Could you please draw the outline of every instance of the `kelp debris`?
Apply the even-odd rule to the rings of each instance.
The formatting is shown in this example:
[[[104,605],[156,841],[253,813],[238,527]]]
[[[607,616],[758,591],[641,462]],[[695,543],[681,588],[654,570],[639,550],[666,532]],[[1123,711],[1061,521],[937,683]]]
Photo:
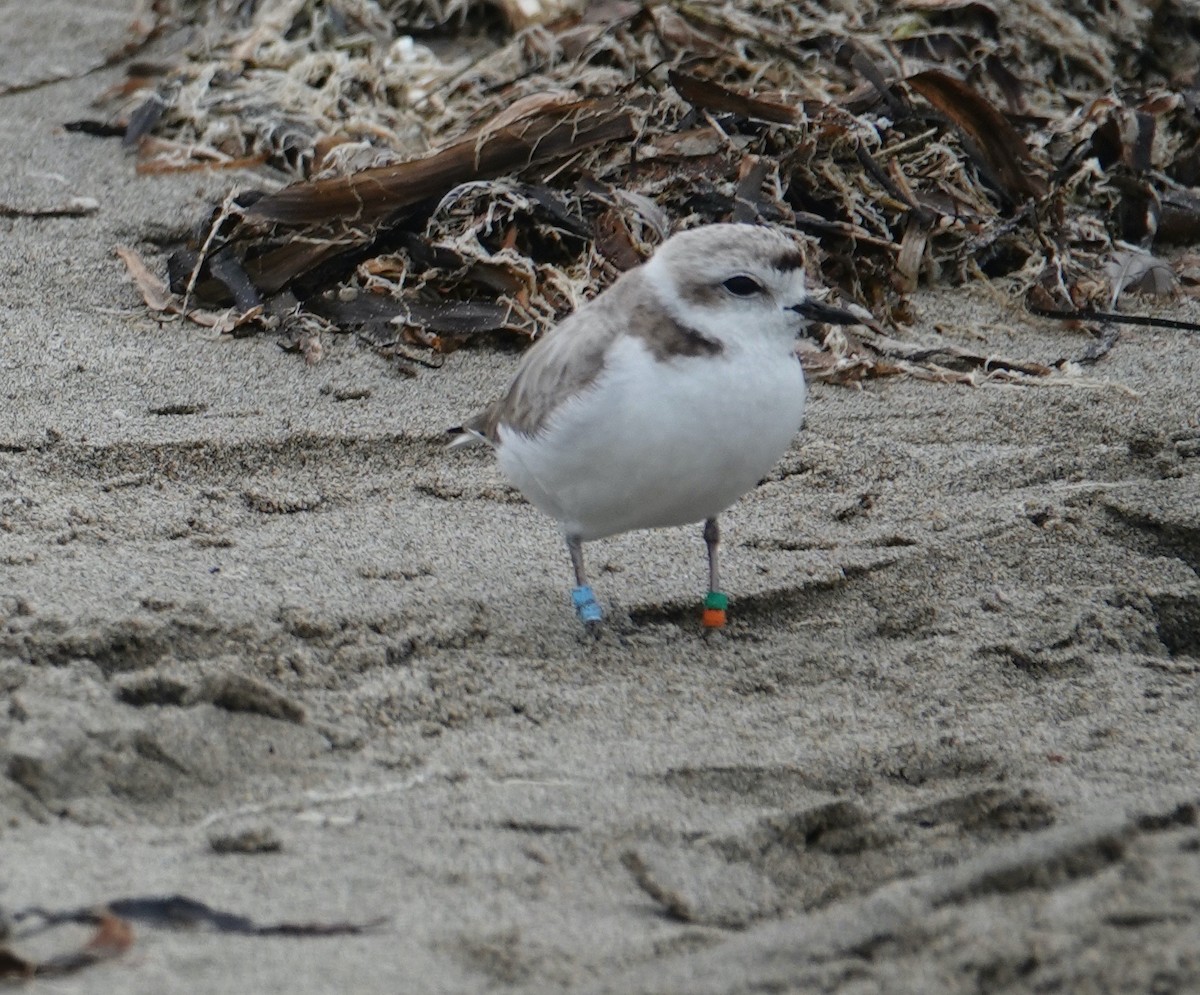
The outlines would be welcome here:
[[[94,907],[53,910],[35,907],[13,911],[7,915],[8,933],[6,940],[19,942],[67,925],[84,925],[92,931],[84,945],[38,960],[18,953],[10,944],[0,945],[0,980],[21,980],[68,975],[117,957],[129,950],[135,941],[134,924],[156,929],[199,930],[246,936],[328,937],[364,934],[379,927],[386,920],[376,919],[359,923],[340,921],[259,923],[248,917],[214,908],[201,901],[183,895],[141,896],[119,899]]]
[[[722,220],[760,221],[791,227],[806,238],[817,281],[870,310],[898,343],[910,311],[906,297],[917,285],[1001,278],[1009,298],[1044,309],[1111,311],[1122,294],[1192,292],[1194,267],[1166,253],[1200,235],[1200,11],[1182,0],[1136,2],[904,0],[894,4],[746,2],[473,3],[468,0],[293,0],[286,4],[159,2],[157,32],[187,23],[197,36],[168,68],[139,64],[137,83],[117,88],[107,99],[143,170],[265,163],[288,183],[235,191],[170,260],[177,309],[226,331],[289,327],[306,315],[385,339],[390,326],[405,343],[449,351],[478,333],[534,336],[649,254],[671,229]],[[913,349],[897,359],[861,335],[851,357],[811,364],[816,376],[845,376],[845,361],[871,375],[920,369],[939,377],[1048,377],[1058,368],[1021,359],[1004,364]]]

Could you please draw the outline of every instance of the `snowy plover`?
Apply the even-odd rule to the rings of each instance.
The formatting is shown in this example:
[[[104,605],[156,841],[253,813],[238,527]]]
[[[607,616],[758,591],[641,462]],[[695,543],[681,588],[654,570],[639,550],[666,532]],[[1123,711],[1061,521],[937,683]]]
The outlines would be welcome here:
[[[710,575],[703,620],[709,628],[724,625],[727,599],[719,587],[717,516],[760,481],[785,451],[802,424],[806,388],[794,341],[811,321],[853,325],[863,319],[811,299],[805,292],[802,256],[794,242],[780,230],[743,224],[714,224],[680,233],[667,240],[645,264],[628,272],[531,347],[523,357],[508,392],[458,429],[452,447],[480,440],[494,446],[501,470],[534,506],[559,521],[576,575],[572,600],[580,620],[594,626],[603,614],[585,575],[582,543],[627,531],[703,522]]]

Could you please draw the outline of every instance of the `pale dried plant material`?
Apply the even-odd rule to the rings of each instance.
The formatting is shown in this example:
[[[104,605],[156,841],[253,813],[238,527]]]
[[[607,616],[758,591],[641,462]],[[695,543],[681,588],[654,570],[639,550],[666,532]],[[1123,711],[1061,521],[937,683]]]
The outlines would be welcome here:
[[[1194,112],[1200,76],[1200,10],[1185,2],[929,0],[747,3],[513,0],[294,0],[230,3],[159,0],[160,25],[185,19],[199,27],[171,74],[122,91],[132,136],[156,168],[249,164],[261,156],[292,185],[239,199],[240,221],[209,219],[178,269],[206,266],[194,289],[208,311],[251,288],[288,325],[287,296],[336,325],[362,330],[402,327],[412,342],[452,348],[479,331],[534,335],[646,257],[667,234],[681,227],[728,219],[782,224],[821,241],[812,251],[814,278],[878,316],[878,331],[845,339],[820,376],[848,378],[920,371],[939,379],[1053,379],[1061,372],[1033,361],[900,348],[910,309],[905,296],[921,283],[993,279],[998,291],[1050,310],[1110,306],[1113,290],[1192,288],[1164,245],[1200,241],[1200,123]]]
[[[65,217],[82,217],[96,213],[100,208],[100,204],[95,198],[84,196],[70,196],[48,206],[23,205],[0,201],[0,217],[46,218]]]
[[[1174,294],[1178,287],[1178,280],[1167,261],[1141,249],[1119,243],[1106,269],[1112,286],[1109,309],[1114,309],[1122,293],[1128,290],[1152,296],[1169,296]]]
[[[183,299],[172,293],[163,281],[150,271],[139,254],[131,248],[119,245],[115,247],[114,252],[126,266],[146,305],[152,312],[183,316],[195,323],[210,329],[217,335],[227,334],[258,320],[264,315],[261,306],[238,312],[232,307],[217,311],[200,308],[185,308]]]

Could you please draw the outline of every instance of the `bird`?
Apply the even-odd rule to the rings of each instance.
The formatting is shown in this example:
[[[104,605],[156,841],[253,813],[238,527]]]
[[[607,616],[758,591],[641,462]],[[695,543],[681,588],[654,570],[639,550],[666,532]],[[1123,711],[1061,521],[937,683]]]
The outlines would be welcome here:
[[[759,483],[789,447],[803,423],[806,385],[795,342],[812,323],[859,324],[865,319],[815,299],[806,291],[804,257],[794,239],[777,227],[739,223],[712,223],[679,232],[666,239],[644,263],[623,273],[613,284],[569,315],[524,352],[507,392],[450,432],[450,447],[482,443],[494,448],[500,470],[533,506],[559,523],[575,574],[571,602],[584,627],[598,632],[604,612],[587,578],[582,544],[624,532],[702,523],[708,558],[708,586],[701,620],[707,630],[725,626],[729,599],[720,587],[718,516]]]

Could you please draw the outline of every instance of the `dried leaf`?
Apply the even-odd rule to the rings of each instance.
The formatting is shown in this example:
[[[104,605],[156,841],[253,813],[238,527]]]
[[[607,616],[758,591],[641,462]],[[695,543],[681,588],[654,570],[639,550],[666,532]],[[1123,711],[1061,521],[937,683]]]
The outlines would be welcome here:
[[[1169,189],[1162,193],[1159,202],[1160,211],[1156,233],[1158,239],[1164,242],[1186,245],[1200,243],[1200,191],[1191,190]]]
[[[342,921],[314,922],[284,922],[261,924],[247,917],[213,908],[205,903],[183,895],[125,898],[108,903],[107,909],[112,913],[133,921],[157,928],[193,930],[199,928],[207,928],[217,932],[251,936],[305,936],[318,937],[346,935],[359,935],[372,930],[386,920],[378,918],[358,923]]]
[[[263,301],[240,262],[228,246],[225,246],[208,256],[208,271],[231,293],[236,308],[247,314],[257,308],[261,309]]]
[[[917,287],[920,269],[928,245],[929,229],[916,215],[911,215],[908,221],[896,262],[896,272],[901,281],[899,289],[909,293]]]
[[[162,92],[154,92],[130,114],[122,139],[122,145],[126,148],[136,147],[143,137],[149,134],[161,120],[168,106],[168,99]]]
[[[474,137],[463,138],[423,159],[365,170],[349,176],[296,184],[259,200],[246,212],[251,218],[285,224],[323,223],[333,220],[370,221],[471,180],[491,178],[538,163],[547,162],[597,144],[626,140],[634,136],[633,115],[613,100],[585,100],[541,106],[535,114],[486,129]]]
[[[121,258],[142,295],[146,304],[152,311],[163,312],[172,308],[174,298],[163,281],[153,274],[136,251],[128,247],[119,245],[114,248],[114,253]]]
[[[1091,148],[1103,168],[1107,169],[1120,161],[1136,172],[1145,172],[1153,167],[1151,157],[1156,127],[1156,121],[1153,115],[1119,106],[1111,106],[1091,136],[1090,141]]]
[[[613,207],[598,216],[595,222],[595,238],[597,250],[614,266],[619,270],[624,271],[634,268],[643,261],[634,244],[631,234],[620,213]]]
[[[84,946],[38,960],[23,957],[6,947],[0,948],[0,978],[14,978],[27,979],[65,976],[118,957],[132,946],[134,939],[133,930],[129,923],[107,910],[96,912],[80,910],[65,917],[47,916],[47,927],[67,921],[89,923],[95,926],[95,931]]]
[[[1170,296],[1177,288],[1176,276],[1166,261],[1147,252],[1131,247],[1126,247],[1115,252],[1105,269],[1112,286],[1109,308],[1115,306],[1117,300],[1124,291],[1129,289],[1154,296]]]
[[[668,74],[668,80],[681,97],[696,107],[715,112],[739,114],[749,118],[782,124],[795,125],[798,119],[796,110],[788,105],[741,94],[715,83],[672,69]]]
[[[154,312],[180,314],[197,324],[211,328],[219,334],[226,334],[262,319],[264,308],[260,304],[243,311],[233,308],[215,312],[202,309],[190,309],[184,312],[181,299],[170,292],[165,283],[151,272],[137,252],[129,247],[117,245],[113,251],[121,258],[142,295],[147,306]]]
[[[185,316],[194,323],[210,328],[218,334],[229,334],[256,322],[262,317],[264,310],[261,305],[242,312],[232,308],[217,312],[200,309],[189,309]]]
[[[62,202],[48,207],[26,207],[0,202],[0,217],[48,218],[61,217],[81,217],[97,213],[101,204],[93,197],[73,196]]]
[[[1033,172],[1036,168],[1027,144],[1003,115],[981,95],[966,83],[938,70],[927,70],[906,78],[905,82],[964,132],[983,158],[977,164],[984,169],[999,190],[1013,203],[1019,203],[1028,198],[1039,198],[1046,193],[1045,181]]]
[[[104,912],[100,916],[96,931],[87,944],[86,950],[106,959],[118,956],[130,948],[134,941],[134,932],[129,922],[109,912]]]
[[[154,136],[147,136],[141,140],[136,170],[139,175],[155,175],[207,171],[250,169],[265,165],[269,159],[266,153],[235,157],[226,155],[216,150],[200,147],[180,145]]]
[[[0,948],[0,979],[14,979],[23,980],[32,978],[36,974],[37,963],[18,954],[5,946]]]

